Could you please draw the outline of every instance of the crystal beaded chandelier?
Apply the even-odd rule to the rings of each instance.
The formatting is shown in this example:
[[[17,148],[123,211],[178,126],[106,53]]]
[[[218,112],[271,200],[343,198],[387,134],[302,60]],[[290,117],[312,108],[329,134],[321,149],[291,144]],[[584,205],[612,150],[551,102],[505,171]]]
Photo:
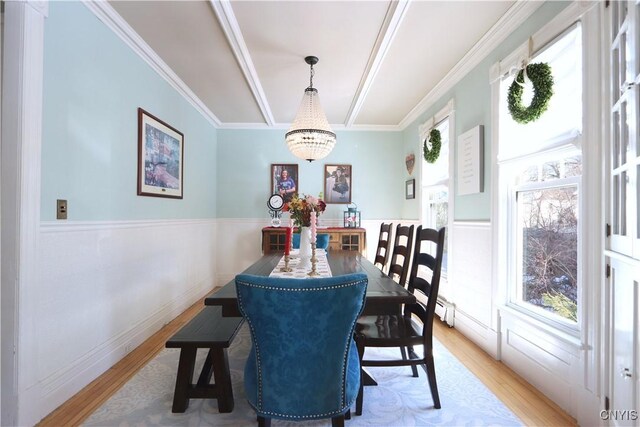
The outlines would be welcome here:
[[[296,157],[310,161],[323,158],[329,154],[335,145],[336,141],[336,135],[332,131],[325,114],[321,107],[317,89],[313,88],[314,65],[318,62],[318,58],[314,56],[309,56],[305,58],[305,62],[310,65],[310,85],[306,89],[301,103],[296,116],[288,131],[285,136],[285,139],[289,149]]]

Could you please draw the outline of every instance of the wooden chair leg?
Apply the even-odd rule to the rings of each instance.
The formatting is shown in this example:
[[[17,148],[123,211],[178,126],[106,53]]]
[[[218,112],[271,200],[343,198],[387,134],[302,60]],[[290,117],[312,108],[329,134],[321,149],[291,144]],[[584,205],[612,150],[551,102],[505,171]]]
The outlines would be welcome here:
[[[359,389],[358,394],[356,400],[356,412],[355,410],[356,415],[362,415],[363,403],[364,378],[364,371],[361,365],[361,372],[360,378]],[[356,340],[355,340],[359,356],[360,362],[362,365],[362,359],[363,361],[365,347],[363,341],[358,339],[356,335]]]
[[[345,423],[345,416],[343,413],[342,415],[334,417],[330,420],[332,420],[332,427],[344,427]]]
[[[415,352],[412,346],[408,346],[408,355],[410,359],[417,359],[419,358]],[[411,366],[413,377],[419,377],[418,370],[416,365],[411,365]]]
[[[400,350],[402,358],[402,360],[407,360],[406,349],[403,345],[402,347],[401,345]]]
[[[351,418],[351,411],[350,409],[344,414],[345,420],[350,420]]]
[[[430,354],[426,357],[426,364],[428,380],[435,409],[440,409],[441,407],[437,386],[434,361],[433,356],[434,355]]]
[[[271,425],[271,420],[272,419],[259,416],[257,418],[259,427],[270,427]]]

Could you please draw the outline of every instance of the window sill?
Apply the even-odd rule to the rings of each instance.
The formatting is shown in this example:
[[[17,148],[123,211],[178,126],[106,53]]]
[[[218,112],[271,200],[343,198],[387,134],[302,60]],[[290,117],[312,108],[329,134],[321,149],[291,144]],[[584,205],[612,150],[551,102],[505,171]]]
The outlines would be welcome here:
[[[579,331],[575,330],[575,334],[567,332],[546,322],[542,321],[531,316],[531,315],[511,306],[503,305],[499,307],[499,313],[501,317],[509,317],[514,318],[533,327],[537,330],[549,335],[558,340],[564,343],[576,351],[580,351],[586,349],[586,346],[581,341],[578,335]]]

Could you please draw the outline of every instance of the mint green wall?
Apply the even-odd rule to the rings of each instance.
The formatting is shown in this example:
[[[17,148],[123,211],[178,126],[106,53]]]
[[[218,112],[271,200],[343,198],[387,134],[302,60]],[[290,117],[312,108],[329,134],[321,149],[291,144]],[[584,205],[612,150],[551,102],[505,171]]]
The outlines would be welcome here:
[[[499,47],[495,49],[458,83],[435,103],[403,132],[404,145],[406,153],[415,152],[417,160],[422,158],[422,150],[418,134],[419,125],[442,109],[450,99],[454,99],[455,117],[455,129],[456,141],[458,135],[478,125],[484,125],[484,171],[484,193],[462,196],[455,195],[454,220],[490,220],[491,176],[491,140],[492,136],[489,70],[492,65],[505,57],[523,43],[534,33],[553,18],[571,2],[552,1],[544,4],[522,25],[507,38]],[[403,208],[403,217],[409,219],[418,219],[420,214],[418,199],[405,201]],[[416,169],[422,165],[422,161],[417,161]],[[406,169],[404,179],[408,179]],[[454,140],[451,147],[455,147]],[[414,170],[414,176],[418,174]]]
[[[68,199],[70,220],[108,220],[214,218],[216,209],[216,129],[167,83],[80,2],[49,2],[49,16],[45,22],[44,89],[42,156],[42,220],[55,220],[56,198]],[[184,156],[184,200],[137,196],[137,110],[139,106],[181,131],[185,135]]]
[[[362,211],[362,220],[399,218],[404,197],[404,183],[400,170],[405,166],[402,151],[402,134],[398,132],[379,132],[347,131],[337,132],[337,143],[333,151],[324,159],[310,163],[295,157],[290,153],[284,141],[285,129],[275,130],[218,130],[218,205],[217,216],[223,218],[268,218],[267,200],[270,193],[270,167],[272,163],[295,163],[299,165],[299,192],[317,196],[323,189],[323,170],[325,164],[351,164],[353,176],[352,199]],[[322,218],[341,218],[346,205],[332,205],[328,207]]]

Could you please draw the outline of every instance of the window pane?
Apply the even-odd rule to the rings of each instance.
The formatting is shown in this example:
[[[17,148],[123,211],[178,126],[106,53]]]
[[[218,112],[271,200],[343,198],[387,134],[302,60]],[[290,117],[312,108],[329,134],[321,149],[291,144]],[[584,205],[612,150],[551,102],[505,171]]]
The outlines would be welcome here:
[[[435,229],[439,230],[439,229],[443,227],[447,227],[448,223],[448,201],[443,202],[435,203],[432,210],[435,211]],[[445,237],[443,255],[442,267],[442,271],[445,275],[448,270],[448,239],[449,233],[445,232]]]
[[[423,192],[423,201],[424,199],[422,216],[423,220],[423,227],[427,228],[438,229],[448,226],[448,191],[437,188],[426,188]],[[448,232],[445,233],[444,254],[442,268],[442,270],[445,274],[447,270],[447,257],[448,253],[447,246]]]
[[[517,196],[521,238],[521,295],[524,302],[540,307],[574,322],[577,322],[577,241],[578,197],[577,186],[562,187],[519,192]]]
[[[582,155],[576,155],[558,159],[548,160],[539,164],[528,164],[520,169],[516,180],[516,184],[534,183],[539,182],[572,177],[578,177],[582,175]]]
[[[435,163],[427,163],[422,156],[422,219],[423,227],[428,228],[437,229],[448,226],[448,198],[449,194],[448,190],[449,168],[449,117],[439,123],[436,127],[440,132],[442,142],[440,154]],[[442,267],[442,271],[446,276],[448,254],[447,245],[448,233],[445,234],[444,254]]]

